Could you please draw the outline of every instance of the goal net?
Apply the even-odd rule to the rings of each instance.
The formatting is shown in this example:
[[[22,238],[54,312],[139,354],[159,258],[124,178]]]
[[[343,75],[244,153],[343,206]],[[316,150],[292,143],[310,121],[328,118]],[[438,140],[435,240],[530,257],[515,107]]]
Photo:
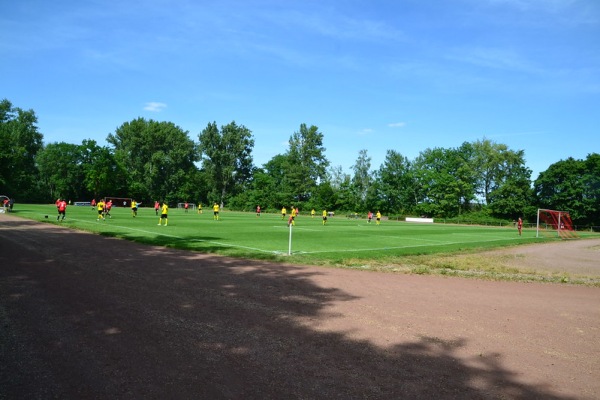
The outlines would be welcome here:
[[[105,197],[105,202],[107,202],[110,200],[112,200],[113,207],[131,207],[131,203],[132,199],[131,198],[113,197]],[[141,204],[138,201],[137,205]]]
[[[578,236],[575,231],[573,225],[569,212],[563,211],[544,209],[538,209],[537,218],[536,237],[545,236],[557,236],[566,239],[577,238]]]
[[[195,210],[196,206],[196,204],[194,203],[188,203],[187,202],[188,206],[188,210],[191,211]],[[186,203],[179,203],[178,202],[177,207],[178,209],[185,210],[185,205]]]

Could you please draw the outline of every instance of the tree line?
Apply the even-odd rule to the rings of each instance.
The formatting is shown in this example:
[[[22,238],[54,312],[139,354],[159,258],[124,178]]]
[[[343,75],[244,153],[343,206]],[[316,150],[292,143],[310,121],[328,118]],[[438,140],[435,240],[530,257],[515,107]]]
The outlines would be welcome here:
[[[265,210],[277,210],[284,206],[296,206],[302,210],[319,209],[334,210],[339,213],[363,213],[378,210],[389,216],[422,215],[439,218],[455,218],[466,215],[511,220],[521,217],[531,220],[535,218],[537,208],[568,210],[577,225],[600,225],[600,153],[591,153],[583,160],[568,158],[554,163],[533,181],[522,150],[512,150],[508,146],[485,139],[465,143],[455,148],[426,148],[412,161],[393,148],[388,150],[382,164],[374,169],[366,149],[360,150],[349,174],[339,166],[331,166],[326,156],[322,132],[314,125],[301,124],[290,136],[288,149],[282,154],[277,154],[262,166],[253,165],[254,138],[251,130],[234,122],[219,127],[215,122],[209,123],[193,140],[188,132],[171,122],[162,122],[140,118],[124,123],[106,137],[107,146],[100,146],[95,140],[83,140],[80,145],[63,142],[44,143],[34,110],[21,110],[6,99],[0,102],[0,192],[20,202],[51,202],[58,198],[80,201],[107,196],[135,198],[139,202],[150,204],[156,200],[174,203],[187,201],[206,204],[219,203],[233,210],[254,210],[258,204]]]

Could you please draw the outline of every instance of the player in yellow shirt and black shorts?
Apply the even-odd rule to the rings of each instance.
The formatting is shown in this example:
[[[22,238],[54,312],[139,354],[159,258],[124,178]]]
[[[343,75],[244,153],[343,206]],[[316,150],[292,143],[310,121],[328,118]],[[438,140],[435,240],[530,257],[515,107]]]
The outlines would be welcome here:
[[[100,199],[97,204],[98,217],[97,220],[103,219],[104,221],[105,219],[104,215],[105,209],[105,204],[103,199]]]
[[[137,217],[138,205],[136,201],[132,199],[131,201],[131,205],[132,217]]]
[[[164,226],[167,226],[168,224],[168,212],[169,208],[167,203],[165,202],[163,202],[161,210],[161,214],[158,225],[161,225],[162,223],[163,218],[165,222]]]

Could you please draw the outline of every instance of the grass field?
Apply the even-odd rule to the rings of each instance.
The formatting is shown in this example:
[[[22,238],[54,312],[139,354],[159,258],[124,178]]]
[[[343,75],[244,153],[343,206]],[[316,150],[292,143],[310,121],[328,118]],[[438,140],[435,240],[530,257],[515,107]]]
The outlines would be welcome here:
[[[346,259],[361,260],[371,260],[410,255],[444,253],[475,249],[484,249],[551,240],[547,238],[535,238],[535,230],[525,230],[520,238],[514,228],[409,223],[393,221],[382,221],[380,225],[362,220],[332,217],[324,227],[321,217],[299,216],[292,230],[291,257],[313,263],[336,264]],[[130,209],[113,207],[112,218],[97,221],[97,212],[88,206],[69,206],[65,220],[59,224],[69,227],[156,245],[243,257],[276,259],[282,256],[289,260],[290,240],[290,229],[280,215],[263,213],[261,217],[248,213],[221,211],[219,221],[214,221],[212,211],[198,215],[194,209],[186,213],[181,209],[170,209],[168,226],[158,226],[159,218],[151,208],[140,208],[137,217],[133,218]],[[20,205],[14,215],[44,222],[56,223],[56,208],[52,205]]]
[[[519,237],[515,228],[410,223],[393,221],[382,221],[380,225],[361,220],[333,216],[324,227],[321,217],[299,216],[292,230],[291,251],[290,255],[290,230],[279,214],[263,214],[260,218],[253,213],[221,211],[219,222],[214,220],[212,211],[197,214],[195,210],[170,209],[168,226],[158,226],[159,218],[151,208],[140,208],[137,217],[133,218],[130,209],[117,207],[112,209],[112,218],[98,221],[97,212],[89,206],[69,206],[65,222],[56,222],[57,211],[54,205],[34,205],[20,204],[13,212],[16,216],[143,243],[230,256],[305,264],[385,271],[485,277],[490,279],[521,280],[564,281],[565,275],[541,274],[536,271],[521,271],[478,255],[481,251],[503,247],[560,240],[552,237],[536,238],[535,229],[523,230],[523,236]],[[470,254],[468,261],[448,261],[448,254]],[[579,232],[580,237],[600,237],[598,234]]]

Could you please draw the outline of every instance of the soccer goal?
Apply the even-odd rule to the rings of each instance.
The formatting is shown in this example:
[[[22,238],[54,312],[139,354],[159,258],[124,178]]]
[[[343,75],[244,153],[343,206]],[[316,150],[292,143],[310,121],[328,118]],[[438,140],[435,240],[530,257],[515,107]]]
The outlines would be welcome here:
[[[569,212],[563,211],[544,209],[538,209],[537,218],[536,237],[540,237],[540,234],[544,236],[558,236],[564,239],[578,238],[578,236],[575,231],[573,225]]]
[[[188,206],[188,212],[189,210],[194,211],[196,208],[196,204],[194,203],[188,203],[187,202]],[[186,203],[179,203],[178,202],[177,207],[178,209],[185,210],[185,205]]]
[[[132,198],[112,197],[105,197],[105,202],[107,202],[112,199],[113,207],[131,207],[131,204]],[[138,201],[138,205],[141,204]]]

